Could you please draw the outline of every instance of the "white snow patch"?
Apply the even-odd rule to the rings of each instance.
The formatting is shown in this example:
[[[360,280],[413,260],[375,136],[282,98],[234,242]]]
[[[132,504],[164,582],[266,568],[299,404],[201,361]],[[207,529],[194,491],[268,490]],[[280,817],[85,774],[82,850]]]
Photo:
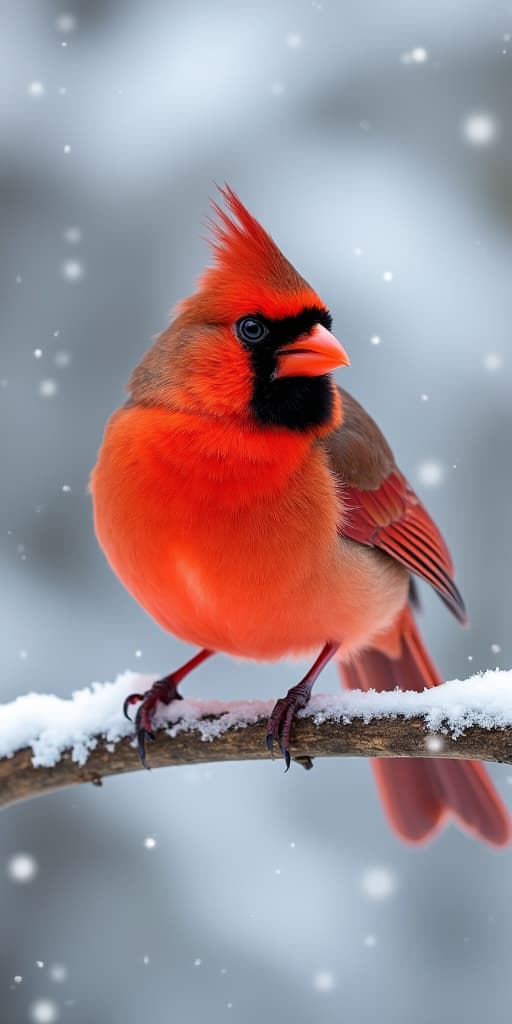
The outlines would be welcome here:
[[[100,739],[112,745],[133,734],[133,725],[122,714],[123,700],[133,692],[143,692],[151,686],[155,678],[126,671],[112,683],[97,683],[73,693],[70,700],[47,694],[30,693],[0,707],[0,757],[10,757],[20,749],[31,748],[33,766],[54,766],[65,751],[70,751],[72,760],[83,765]],[[329,720],[345,724],[356,718],[365,721],[389,717],[423,717],[429,734],[442,732],[457,739],[468,728],[475,725],[488,729],[512,727],[512,670],[490,670],[465,680],[456,680],[419,693],[414,691],[369,692],[353,691],[330,695],[313,695],[307,707],[298,717],[312,717],[317,725]],[[233,727],[240,728],[268,719],[275,700],[225,702],[190,698],[166,706],[160,704],[155,720],[155,727],[167,725],[167,732],[172,737],[187,731],[197,731],[205,742],[211,741]]]

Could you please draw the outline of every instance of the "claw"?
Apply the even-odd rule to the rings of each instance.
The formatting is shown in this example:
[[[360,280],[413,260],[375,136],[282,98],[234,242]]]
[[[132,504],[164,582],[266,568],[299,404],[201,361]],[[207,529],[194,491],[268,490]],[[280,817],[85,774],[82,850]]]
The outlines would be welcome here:
[[[131,705],[143,700],[144,698],[142,694],[136,693],[131,693],[125,700],[123,704],[123,713],[126,718],[131,722],[132,721],[128,713],[128,707]]]
[[[274,736],[272,732],[268,732],[266,738],[266,745],[268,750],[272,757],[274,756],[273,751],[274,740]]]
[[[136,743],[141,762],[146,768],[146,740],[155,741],[155,736],[152,730],[155,709],[159,701],[166,705],[175,700],[183,700],[182,696],[177,689],[178,684],[196,667],[212,655],[213,651],[203,649],[178,670],[156,681],[145,694],[136,693],[130,694],[123,703],[123,713],[128,720],[132,721],[128,713],[130,705],[140,703],[134,720]]]
[[[339,644],[332,642],[327,642],[324,646],[320,654],[306,676],[295,686],[290,689],[285,697],[277,701],[268,721],[266,743],[268,751],[272,754],[274,741],[278,742],[285,764],[285,773],[290,769],[291,757],[289,747],[292,728],[297,712],[305,708],[310,698],[313,685],[320,672],[337,651]],[[307,769],[312,767],[312,761],[308,756],[303,756],[299,759]]]
[[[144,729],[140,729],[137,733],[137,745],[139,757],[142,764],[145,769],[150,770],[146,762],[145,739],[146,733]]]

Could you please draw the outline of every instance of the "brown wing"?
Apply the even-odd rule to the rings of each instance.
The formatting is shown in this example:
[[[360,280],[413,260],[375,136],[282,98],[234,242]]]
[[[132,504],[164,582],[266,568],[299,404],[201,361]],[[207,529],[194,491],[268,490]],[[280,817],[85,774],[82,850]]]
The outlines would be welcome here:
[[[325,443],[333,469],[341,483],[344,510],[341,531],[344,535],[363,544],[381,549],[431,584],[460,622],[465,623],[467,618],[463,600],[453,580],[453,565],[449,552],[440,532],[419,499],[395,464],[393,454],[377,425],[353,397],[340,388],[343,411],[343,421],[340,427],[328,437]]]

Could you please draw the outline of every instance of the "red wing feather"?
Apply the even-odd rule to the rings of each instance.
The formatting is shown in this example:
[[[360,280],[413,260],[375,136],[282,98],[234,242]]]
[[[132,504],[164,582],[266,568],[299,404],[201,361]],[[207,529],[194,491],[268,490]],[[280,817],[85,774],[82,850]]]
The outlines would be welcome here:
[[[365,490],[348,483],[343,488],[343,500],[346,515],[342,527],[343,534],[363,544],[376,547],[386,552],[410,570],[428,581],[438,592],[443,600],[460,622],[465,623],[467,618],[463,600],[453,580],[453,565],[446,545],[438,529],[424,507],[399,470],[394,469],[375,490]]]

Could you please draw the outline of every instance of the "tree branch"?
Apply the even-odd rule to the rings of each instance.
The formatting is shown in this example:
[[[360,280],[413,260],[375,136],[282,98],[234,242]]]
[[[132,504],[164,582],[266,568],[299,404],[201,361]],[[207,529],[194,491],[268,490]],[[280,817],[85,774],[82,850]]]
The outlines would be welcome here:
[[[349,693],[334,697],[316,697],[294,725],[291,748],[293,759],[308,767],[316,757],[427,757],[468,758],[512,764],[512,672],[489,672],[483,677],[452,683],[424,693]],[[7,750],[5,734],[10,731],[18,737],[12,756],[0,756],[0,807],[84,781],[99,784],[104,777],[142,769],[128,722],[124,722],[117,710],[136,679],[141,689],[141,678],[128,674],[115,683],[76,693],[71,701],[59,701],[57,697],[30,695],[0,709],[0,752]],[[159,727],[155,744],[148,744],[148,765],[152,768],[210,762],[269,759],[265,743],[267,719],[273,702],[226,703],[186,700],[165,710],[169,720]],[[91,720],[91,706],[105,724],[77,734],[76,725],[63,727],[57,740],[47,721],[73,715]],[[20,717],[29,719],[33,737],[20,742]],[[106,699],[115,701],[116,717],[112,722],[105,711]],[[38,724],[27,713],[37,701]]]

